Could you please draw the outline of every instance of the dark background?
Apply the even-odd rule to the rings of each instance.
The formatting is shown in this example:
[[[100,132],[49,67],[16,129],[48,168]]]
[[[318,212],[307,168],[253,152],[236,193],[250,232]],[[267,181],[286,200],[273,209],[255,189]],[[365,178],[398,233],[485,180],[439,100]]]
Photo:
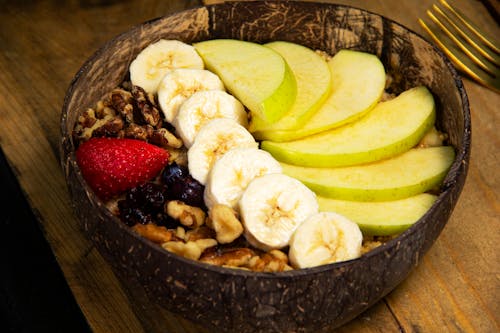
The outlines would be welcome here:
[[[11,333],[24,332],[28,333],[47,332],[69,332],[73,333],[90,332],[88,325],[83,316],[44,237],[37,221],[24,197],[3,153],[0,148],[0,298],[0,332]]]

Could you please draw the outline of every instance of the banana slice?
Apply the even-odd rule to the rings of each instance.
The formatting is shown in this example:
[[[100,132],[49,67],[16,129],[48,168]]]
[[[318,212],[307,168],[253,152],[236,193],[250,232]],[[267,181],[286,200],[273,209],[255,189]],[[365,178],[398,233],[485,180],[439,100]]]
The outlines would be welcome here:
[[[224,85],[217,75],[207,70],[197,69],[174,69],[166,74],[161,81],[158,87],[158,102],[168,122],[172,123],[175,118],[182,103],[189,97],[198,91],[209,90],[225,90]]]
[[[237,123],[233,120],[225,118],[217,118],[210,121],[201,128],[197,135],[193,144],[188,151],[188,166],[190,174],[203,185],[205,185],[209,173],[215,161],[232,148],[242,147],[257,148],[258,144],[250,133],[242,126]]]
[[[230,150],[215,162],[212,169],[209,174],[204,192],[204,201],[206,206],[210,208],[216,204],[221,204],[229,206],[236,210],[239,199],[251,180],[260,176],[271,173],[281,173],[282,169],[280,163],[272,157],[272,155],[260,149],[254,148],[236,148]]]
[[[220,90],[209,90],[205,91],[199,91],[190,96],[180,107],[177,115],[173,121],[173,124],[184,143],[187,148],[191,146],[200,128],[210,120],[217,118],[227,118],[232,119],[246,128],[248,124],[247,114],[243,105],[236,98],[224,91]]]
[[[321,212],[311,216],[299,226],[293,235],[290,241],[289,258],[292,265],[296,268],[302,268],[311,267],[358,258],[361,254],[361,248],[363,236],[357,224],[349,220],[345,217],[336,213],[330,212]]]
[[[292,235],[300,224],[310,216],[318,212],[318,203],[315,194],[299,181],[283,174],[274,173],[258,177],[251,181],[243,193],[239,202],[240,215],[245,229],[245,236],[251,245],[263,250],[280,249],[288,245]]]
[[[143,88],[146,92],[154,94],[157,92],[158,86],[165,74],[171,70],[177,68],[188,68],[203,69],[204,65],[203,61],[194,48],[195,47],[177,40],[166,40],[162,39],[157,42],[151,44],[141,51],[138,55],[132,62],[129,67],[131,83],[137,85]]]

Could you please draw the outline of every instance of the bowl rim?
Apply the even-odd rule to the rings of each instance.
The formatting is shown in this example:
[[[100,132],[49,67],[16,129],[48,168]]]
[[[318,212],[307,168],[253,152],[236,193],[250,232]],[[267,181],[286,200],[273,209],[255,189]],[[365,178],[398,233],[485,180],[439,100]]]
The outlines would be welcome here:
[[[451,190],[462,173],[467,173],[467,168],[461,169],[461,164],[468,164],[470,154],[471,132],[471,118],[468,97],[463,83],[457,70],[443,52],[418,33],[396,21],[378,13],[350,5],[312,1],[288,1],[284,2],[279,0],[253,0],[249,1],[235,1],[197,6],[151,19],[135,25],[109,39],[96,50],[79,68],[70,82],[64,97],[60,120],[61,142],[61,163],[64,169],[66,163],[73,163],[75,170],[75,175],[90,201],[95,203],[105,218],[110,219],[114,225],[133,237],[139,242],[163,256],[169,257],[175,262],[181,262],[212,273],[250,278],[279,279],[314,275],[354,265],[360,261],[368,261],[373,257],[392,248],[405,240],[419,228],[427,217],[435,212],[440,203],[453,194]],[[205,8],[208,10],[214,7],[239,3],[249,4],[262,2],[284,4],[293,6],[297,4],[306,4],[311,6],[338,7],[349,9],[355,9],[378,17],[416,36],[436,53],[447,67],[454,80],[454,86],[458,91],[462,106],[460,110],[464,123],[462,147],[459,151],[454,147],[456,153],[454,161],[444,180],[437,198],[430,208],[420,219],[399,235],[355,259],[312,267],[279,272],[259,272],[235,268],[223,267],[189,259],[167,251],[159,245],[139,235],[126,225],[108,209],[102,200],[97,197],[84,179],[76,162],[75,151],[72,135],[66,131],[70,101],[78,81],[91,65],[108,47],[127,34],[142,27],[181,13]],[[70,140],[72,149],[66,155],[64,145],[65,140]],[[452,174],[453,169],[457,172]]]

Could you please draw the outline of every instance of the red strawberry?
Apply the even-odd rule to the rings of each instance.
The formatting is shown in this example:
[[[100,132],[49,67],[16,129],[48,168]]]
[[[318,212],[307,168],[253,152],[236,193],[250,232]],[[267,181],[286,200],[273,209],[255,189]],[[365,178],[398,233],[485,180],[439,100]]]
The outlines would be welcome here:
[[[102,199],[108,199],[155,177],[168,162],[169,155],[167,151],[151,144],[141,141],[133,139],[105,138],[93,138],[88,141],[80,145],[76,152],[76,159],[84,178],[95,192]]]

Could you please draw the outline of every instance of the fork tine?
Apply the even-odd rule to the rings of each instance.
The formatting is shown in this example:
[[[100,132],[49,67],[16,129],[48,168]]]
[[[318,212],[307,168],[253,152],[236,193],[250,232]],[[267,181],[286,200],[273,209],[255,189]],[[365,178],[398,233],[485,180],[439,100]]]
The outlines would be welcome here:
[[[453,43],[449,43],[447,38],[436,30],[425,23],[422,19],[418,19],[418,21],[435,42],[455,64],[459,69],[483,85],[495,91],[500,93],[500,77],[498,76],[494,77],[490,75],[477,66],[463,53],[455,47]]]
[[[468,27],[478,37],[487,45],[498,54],[500,54],[500,49],[497,45],[498,43],[493,42],[493,38],[489,37],[476,26],[472,22],[471,20],[466,18],[464,14],[455,9],[445,0],[440,0],[441,4],[445,6],[449,10],[454,13],[454,15],[460,19],[464,25]]]
[[[428,10],[427,14],[452,41],[465,53],[480,67],[484,70],[494,75],[496,70],[494,67],[490,66],[485,62],[476,54],[471,50],[464,45],[461,40],[450,31],[432,12]]]
[[[433,5],[433,9],[441,15],[460,35],[464,39],[480,53],[480,54],[493,63],[498,66],[500,66],[500,56],[494,51],[487,47],[481,47],[481,42],[475,34],[467,34],[462,27],[459,26],[458,23],[443,11],[437,5]],[[453,15],[456,15],[451,5],[448,9]],[[468,29],[466,25],[464,29]]]

